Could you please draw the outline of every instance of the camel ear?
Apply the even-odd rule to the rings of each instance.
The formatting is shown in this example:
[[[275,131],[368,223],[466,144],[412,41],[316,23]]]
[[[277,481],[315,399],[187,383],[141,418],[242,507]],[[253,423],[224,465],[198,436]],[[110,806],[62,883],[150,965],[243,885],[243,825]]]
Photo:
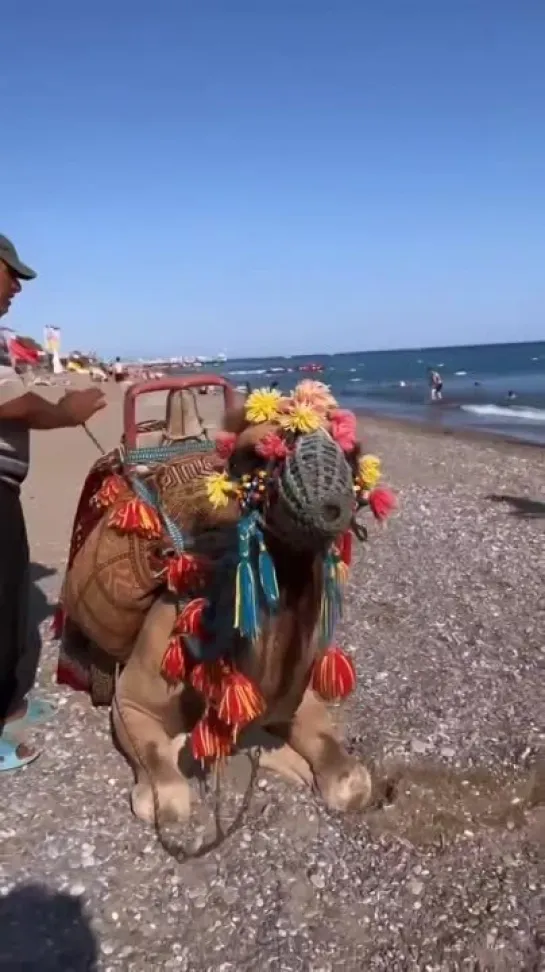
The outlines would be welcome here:
[[[238,435],[246,428],[248,424],[245,413],[245,408],[243,404],[240,404],[235,406],[231,409],[226,411],[223,420],[223,430]]]

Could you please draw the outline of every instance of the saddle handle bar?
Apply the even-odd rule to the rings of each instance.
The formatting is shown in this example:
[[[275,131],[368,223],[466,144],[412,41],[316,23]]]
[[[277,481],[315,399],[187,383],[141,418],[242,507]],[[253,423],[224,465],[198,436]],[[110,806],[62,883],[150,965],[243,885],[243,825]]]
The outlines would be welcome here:
[[[159,392],[174,392],[187,389],[213,386],[223,388],[224,398],[224,408],[228,410],[235,406],[236,400],[235,389],[227,380],[219,376],[211,374],[195,374],[190,376],[168,377],[139,382],[129,387],[125,393],[123,413],[124,425],[124,438],[127,449],[136,449],[137,443],[136,401],[138,396]]]

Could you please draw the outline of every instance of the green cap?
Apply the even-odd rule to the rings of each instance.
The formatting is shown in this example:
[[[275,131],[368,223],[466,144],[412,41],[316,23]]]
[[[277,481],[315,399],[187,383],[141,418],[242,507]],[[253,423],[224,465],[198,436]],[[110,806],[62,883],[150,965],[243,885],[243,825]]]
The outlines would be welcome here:
[[[32,280],[37,276],[36,272],[22,262],[19,257],[16,249],[12,242],[6,237],[0,234],[0,260],[4,262],[15,274],[19,278],[25,280]]]

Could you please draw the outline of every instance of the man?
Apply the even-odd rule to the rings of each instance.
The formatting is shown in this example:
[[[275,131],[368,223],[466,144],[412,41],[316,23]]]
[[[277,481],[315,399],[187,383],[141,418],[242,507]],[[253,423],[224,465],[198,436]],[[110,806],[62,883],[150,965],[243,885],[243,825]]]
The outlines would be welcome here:
[[[20,498],[20,488],[28,471],[30,429],[52,430],[82,424],[106,404],[101,390],[95,388],[67,393],[58,403],[52,403],[27,389],[13,368],[6,336],[0,334],[0,771],[19,769],[39,756],[39,751],[22,742],[26,730],[52,715],[51,707],[37,699],[29,701],[26,696],[35,678],[35,664],[27,684],[21,684],[21,676],[31,649],[28,638],[29,554],[24,518]],[[21,261],[13,244],[5,237],[0,235],[0,316],[7,314],[13,300],[21,291],[21,281],[33,280],[37,274]]]

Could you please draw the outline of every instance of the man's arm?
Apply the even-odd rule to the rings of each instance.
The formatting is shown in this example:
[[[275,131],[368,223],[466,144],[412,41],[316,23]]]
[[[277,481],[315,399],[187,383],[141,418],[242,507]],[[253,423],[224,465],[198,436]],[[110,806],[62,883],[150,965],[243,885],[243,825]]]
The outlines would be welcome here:
[[[21,379],[13,371],[13,376],[3,378],[0,371],[0,419],[18,421],[30,429],[49,430],[76,426],[85,422],[105,405],[104,394],[96,389],[88,389],[70,392],[57,402],[53,403],[32,392],[27,391]]]
[[[62,408],[59,408],[60,403],[53,403],[32,392],[26,392],[6,401],[7,389],[0,387],[0,419],[20,421],[29,428],[43,430],[63,428],[71,424]]]

